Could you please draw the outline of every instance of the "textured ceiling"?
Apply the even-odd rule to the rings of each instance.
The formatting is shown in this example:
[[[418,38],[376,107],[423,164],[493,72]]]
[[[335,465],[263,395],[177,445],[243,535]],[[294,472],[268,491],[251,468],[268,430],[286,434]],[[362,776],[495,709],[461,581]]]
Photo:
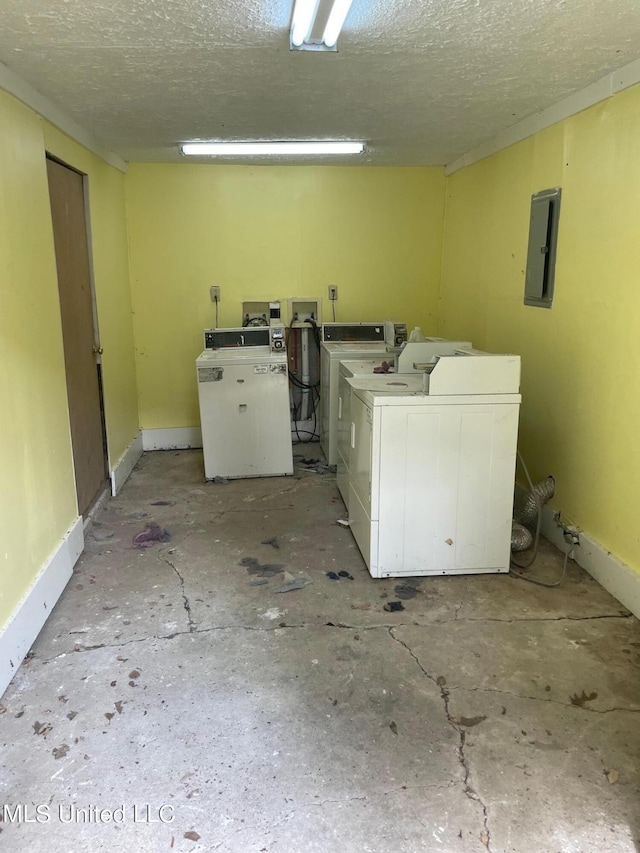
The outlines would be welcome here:
[[[354,0],[335,54],[289,51],[288,33],[292,0],[81,0],[2,0],[0,7],[0,60],[126,160],[179,161],[178,142],[191,139],[232,139],[347,138],[367,140],[368,152],[356,161],[381,165],[446,164],[522,119],[557,102],[640,56],[640,2],[631,0]]]

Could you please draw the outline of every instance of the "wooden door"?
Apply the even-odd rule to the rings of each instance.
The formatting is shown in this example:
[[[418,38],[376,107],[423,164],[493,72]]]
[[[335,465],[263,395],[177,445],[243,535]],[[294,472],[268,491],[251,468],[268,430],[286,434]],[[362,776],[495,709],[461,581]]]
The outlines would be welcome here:
[[[79,514],[85,515],[105,487],[107,476],[107,459],[101,387],[100,365],[97,358],[97,344],[84,196],[83,175],[47,157],[47,165],[58,281],[71,434]]]

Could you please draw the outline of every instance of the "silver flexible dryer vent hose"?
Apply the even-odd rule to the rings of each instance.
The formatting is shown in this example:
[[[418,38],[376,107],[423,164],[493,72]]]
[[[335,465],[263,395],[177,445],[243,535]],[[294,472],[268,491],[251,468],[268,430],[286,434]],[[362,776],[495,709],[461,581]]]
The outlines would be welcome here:
[[[527,575],[515,569],[529,569],[536,560],[541,526],[543,504],[553,496],[555,485],[555,479],[551,476],[534,486],[532,482],[524,460],[518,451],[518,458],[521,463],[529,484],[530,490],[516,515],[512,525],[512,550],[520,550],[517,543],[525,541],[521,531],[531,536],[530,531],[522,524],[535,521],[535,534],[533,538],[533,552],[527,563],[517,563],[512,556],[510,571],[516,577],[543,587],[551,588],[559,586],[565,577],[568,559],[573,556],[573,548],[566,552],[561,574],[554,582],[547,582]]]
[[[550,475],[544,480],[532,486],[530,490],[526,495],[524,501],[515,516],[515,521],[522,525],[535,525],[541,507],[554,495],[555,485],[554,477]]]
[[[518,552],[526,550],[530,547],[533,541],[533,535],[530,530],[519,523],[515,521],[512,522],[511,543],[511,551]]]

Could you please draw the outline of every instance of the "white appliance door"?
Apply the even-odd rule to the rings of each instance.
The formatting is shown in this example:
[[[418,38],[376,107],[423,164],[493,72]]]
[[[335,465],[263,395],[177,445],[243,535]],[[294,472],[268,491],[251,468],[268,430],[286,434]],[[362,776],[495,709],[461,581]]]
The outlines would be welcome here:
[[[379,575],[449,574],[508,571],[519,405],[503,405],[456,405],[420,407],[385,407],[382,414],[380,458],[379,513],[372,512],[372,519],[379,519]]]
[[[273,361],[265,360],[258,362],[221,362],[216,365],[221,370],[211,374],[211,380],[198,382],[206,479],[221,476],[235,478],[293,474],[287,368],[284,360]]]
[[[351,431],[350,410],[351,387],[345,376],[341,374],[339,379],[338,402],[337,447],[337,466],[336,483],[348,510],[350,450]]]
[[[352,360],[364,357],[373,357],[382,359],[388,355],[385,344],[371,343],[358,344],[345,342],[344,344],[330,344],[322,346],[321,359],[321,394],[322,416],[321,447],[329,464],[337,464],[338,458],[338,389],[340,373],[340,361],[345,360]]]
[[[330,374],[331,360],[329,354],[325,348],[321,346],[320,381],[320,444],[323,451],[328,462],[330,462],[329,455],[330,411],[331,410],[330,389]]]

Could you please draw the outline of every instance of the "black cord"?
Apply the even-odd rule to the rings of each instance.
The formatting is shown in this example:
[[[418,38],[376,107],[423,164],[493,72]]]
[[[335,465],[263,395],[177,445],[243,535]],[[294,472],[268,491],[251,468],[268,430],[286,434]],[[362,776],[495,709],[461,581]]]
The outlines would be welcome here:
[[[316,397],[315,405],[312,399],[313,411],[313,428],[312,439],[309,439],[310,441],[316,438],[319,440],[320,436],[318,432],[317,414],[317,410],[320,399],[320,392],[315,387],[312,392],[312,397],[313,399],[313,391],[315,391]]]
[[[312,329],[315,342],[319,353],[321,350],[320,331],[317,323],[313,317],[309,317],[306,322],[308,322]]]
[[[313,431],[301,429],[298,428],[297,414],[301,405],[301,401],[298,406],[294,408],[294,428],[298,441],[293,444],[305,443],[309,443],[320,438],[319,434],[317,431],[317,408],[320,401],[320,394],[315,386],[312,390],[312,394],[315,392],[316,399],[313,408]],[[311,436],[311,437],[307,439],[300,438],[300,433]]]
[[[293,420],[294,430],[299,441],[295,443],[303,443],[303,441],[300,437],[300,432],[298,427],[299,419],[299,414],[301,406],[301,400],[294,408],[294,416]],[[303,433],[307,431],[302,430]]]
[[[289,377],[291,381],[296,387],[307,390],[311,390],[320,387],[320,381],[310,384],[304,383],[294,374],[289,371]]]
[[[288,376],[290,384],[303,392],[310,391],[312,400],[312,414],[313,430],[300,429],[298,425],[302,402],[302,395],[298,404],[293,406],[293,427],[297,440],[294,444],[310,443],[315,439],[319,439],[317,419],[317,409],[320,398],[319,388],[321,384],[320,380],[314,383],[304,383],[288,368]],[[320,353],[320,336],[318,326],[313,318],[309,318],[308,322],[313,332],[314,339]],[[285,327],[285,345],[289,353],[289,342],[294,328],[292,325]],[[311,438],[302,439],[300,435],[307,435]]]

